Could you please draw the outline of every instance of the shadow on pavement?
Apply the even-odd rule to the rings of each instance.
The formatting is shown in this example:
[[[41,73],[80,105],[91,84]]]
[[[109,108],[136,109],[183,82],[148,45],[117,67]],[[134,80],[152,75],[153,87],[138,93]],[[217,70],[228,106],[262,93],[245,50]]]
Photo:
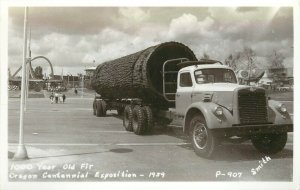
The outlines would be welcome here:
[[[96,154],[108,152],[110,151],[103,151],[101,152],[96,152],[80,153],[69,154],[57,155],[42,156],[40,157],[33,157],[29,156],[30,161],[32,159],[50,158],[62,157],[73,156],[85,155],[92,154]]]
[[[133,149],[123,148],[118,148],[114,149],[110,149],[109,152],[120,153],[126,153],[133,152]]]
[[[221,161],[233,162],[240,161],[244,161],[261,160],[263,157],[268,156],[272,158],[270,159],[289,158],[293,158],[293,150],[287,149],[285,149],[278,153],[273,155],[269,155],[263,154],[257,151],[252,145],[253,144],[223,144],[219,146],[218,145],[216,152],[212,158],[210,158],[210,160]],[[182,147],[190,150],[193,151],[193,148],[191,144],[187,144],[183,145],[179,145],[177,146]]]
[[[260,160],[265,156],[270,156],[272,160],[273,159],[286,158],[293,158],[293,150],[287,149],[285,149],[278,153],[274,155],[266,155],[259,152],[254,148],[252,144],[248,142],[240,144],[238,144],[224,143],[217,147],[216,153],[212,159],[210,160],[221,161],[234,162],[239,161],[243,161]],[[189,140],[189,137],[182,132],[181,128],[175,128],[167,126],[160,126],[156,125],[153,130],[150,134],[146,134],[145,136],[158,135],[166,135],[174,137],[182,140],[183,142],[188,144],[178,145],[177,146],[193,151],[193,149],[192,145]],[[120,116],[116,114],[111,113],[106,117],[114,117],[119,119],[122,120],[122,116]]]
[[[225,143],[217,147],[216,153],[212,159],[211,157],[211,160],[222,161],[234,162],[239,161],[243,161],[260,160],[265,156],[269,156],[273,159],[286,158],[293,158],[293,150],[287,149],[286,148],[280,152],[276,154],[272,155],[266,155],[261,153],[257,151],[251,143],[247,142],[239,144],[234,144],[225,142]],[[161,131],[156,131],[160,134],[163,134],[178,138],[184,141],[184,143],[188,143],[189,144],[177,145],[180,147],[193,151],[193,149],[192,145],[189,140],[188,136],[183,134],[181,130],[169,128],[167,126],[167,128]]]
[[[74,156],[85,155],[92,154],[96,154],[109,152],[118,153],[126,153],[133,152],[133,149],[123,148],[118,148],[114,149],[111,149],[107,151],[97,152],[78,153],[71,154],[55,155],[46,156],[34,157],[30,157],[30,159],[34,159],[49,158],[61,157]],[[8,158],[11,159],[13,158],[14,154],[13,152],[8,152]]]

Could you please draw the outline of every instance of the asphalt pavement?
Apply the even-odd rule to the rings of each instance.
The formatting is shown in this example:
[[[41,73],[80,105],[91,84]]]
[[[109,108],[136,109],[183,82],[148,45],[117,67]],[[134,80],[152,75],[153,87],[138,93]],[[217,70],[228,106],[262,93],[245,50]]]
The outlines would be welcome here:
[[[8,122],[8,141],[9,151],[8,180],[13,181],[115,181],[291,181],[293,177],[293,133],[289,134],[287,144],[283,151],[275,155],[265,155],[258,153],[249,141],[241,144],[234,144],[226,143],[220,146],[214,159],[206,159],[198,157],[194,152],[188,139],[179,129],[170,126],[165,128],[157,126],[152,135],[138,136],[131,132],[127,132],[122,125],[122,121],[115,111],[109,111],[106,117],[95,117],[92,113],[92,99],[80,98],[69,98],[65,104],[51,104],[48,98],[34,98],[28,100],[25,116],[24,131],[25,144],[28,152],[29,160],[15,161],[12,158],[18,144],[19,124],[19,99],[9,99]],[[285,101],[288,111],[293,113],[293,102]]]

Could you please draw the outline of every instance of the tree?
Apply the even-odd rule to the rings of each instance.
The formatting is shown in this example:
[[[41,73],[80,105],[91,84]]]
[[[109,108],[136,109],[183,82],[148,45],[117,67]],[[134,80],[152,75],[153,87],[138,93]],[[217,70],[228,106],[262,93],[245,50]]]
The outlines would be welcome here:
[[[237,67],[236,63],[238,59],[237,56],[233,56],[233,54],[230,54],[225,60],[225,65],[226,65],[234,69],[235,71],[237,68]]]
[[[200,59],[206,59],[206,60],[210,59],[210,57],[205,51]]]
[[[256,68],[258,63],[256,59],[256,54],[252,48],[248,47],[243,47],[245,48],[241,51],[234,54],[230,54],[225,60],[225,64],[231,67],[235,70],[252,70]]]
[[[43,70],[41,66],[37,66],[34,71],[34,74],[37,79],[43,79]]]
[[[258,67],[256,66],[259,64],[256,58],[256,54],[254,50],[252,48],[248,47],[243,47],[245,48],[241,51],[234,54],[230,54],[225,60],[225,64],[231,67],[236,71],[243,70],[245,70],[249,72],[249,78],[247,79],[243,79],[244,82],[247,82],[247,84],[250,84],[250,78],[254,76],[255,76],[255,71],[256,73]]]
[[[272,77],[274,82],[277,81],[282,81],[286,74],[285,71],[285,66],[283,64],[285,58],[282,54],[275,50],[273,50],[273,51],[268,57],[269,69],[271,76]]]
[[[283,62],[285,58],[283,55],[275,50],[274,49],[270,56],[268,57],[269,65],[270,68],[283,69],[285,68],[283,64]]]

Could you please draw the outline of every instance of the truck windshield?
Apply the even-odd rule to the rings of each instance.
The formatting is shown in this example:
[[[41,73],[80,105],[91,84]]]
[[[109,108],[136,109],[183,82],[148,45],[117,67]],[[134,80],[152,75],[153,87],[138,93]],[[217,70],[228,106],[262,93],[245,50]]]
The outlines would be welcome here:
[[[229,69],[217,68],[211,68],[209,69],[204,69],[196,70],[195,73],[195,79],[198,84],[213,83],[237,83],[237,81],[235,75],[233,71]]]

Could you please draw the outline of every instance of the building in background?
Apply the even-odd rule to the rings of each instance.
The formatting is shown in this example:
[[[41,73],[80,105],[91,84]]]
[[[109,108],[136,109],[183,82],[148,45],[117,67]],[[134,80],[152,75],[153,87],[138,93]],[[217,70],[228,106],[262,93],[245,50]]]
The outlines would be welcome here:
[[[84,84],[85,87],[89,89],[91,89],[91,82],[92,78],[94,75],[96,68],[94,65],[93,67],[89,67],[85,69]]]

